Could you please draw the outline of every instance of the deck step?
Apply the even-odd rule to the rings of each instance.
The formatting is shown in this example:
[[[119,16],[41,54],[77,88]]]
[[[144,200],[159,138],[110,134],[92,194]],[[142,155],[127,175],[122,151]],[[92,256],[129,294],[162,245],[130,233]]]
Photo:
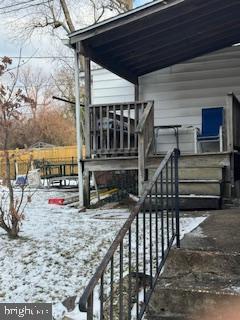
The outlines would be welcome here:
[[[213,209],[211,210],[220,209],[221,207],[221,197],[219,196],[215,196],[197,195],[180,195],[179,198],[179,204],[180,210],[200,210]]]
[[[179,183],[179,194],[182,195],[201,195],[216,196],[220,196],[221,194],[221,182],[216,180],[180,180]],[[163,193],[166,194],[166,185],[167,184],[163,183]],[[169,182],[168,189],[169,195],[171,192],[171,185]]]
[[[221,197],[219,196],[195,195],[180,195],[179,198],[179,206],[180,210],[209,210],[221,209]],[[163,207],[166,208],[167,199],[166,201],[166,196],[167,195],[163,196]],[[171,196],[168,197],[169,208],[171,208]],[[153,205],[155,200],[153,194],[152,199],[152,200]],[[173,206],[174,208],[174,203]]]
[[[179,184],[180,206],[180,210],[195,210],[218,209],[221,207],[222,186],[223,176],[223,165],[212,165],[207,167],[203,167],[203,162],[198,166],[194,167],[188,166],[179,168]],[[156,170],[150,168],[149,173],[149,181]],[[166,186],[163,182],[163,193],[166,195]],[[169,184],[168,190],[168,194],[171,195],[171,185]],[[166,172],[163,172],[163,179],[165,183]],[[168,173],[168,178],[171,179],[171,172]]]
[[[179,179],[188,180],[222,180],[222,168],[223,167],[220,166],[216,167],[208,167],[204,168],[200,167],[193,168],[189,167],[183,168],[179,167]],[[149,176],[153,176],[154,172],[155,174],[155,169],[149,169]]]
[[[182,195],[199,195],[216,196],[220,196],[221,194],[221,181],[215,180],[179,180],[179,194]],[[167,188],[165,180],[163,180],[163,194],[166,194]],[[169,178],[168,191],[169,196],[171,193],[171,179]],[[157,191],[159,194],[160,190],[160,183],[159,181],[159,186]],[[147,181],[145,184],[146,188],[148,184],[148,182]],[[156,190],[153,190],[152,194],[154,194]],[[174,191],[174,185],[173,187],[173,193]]]

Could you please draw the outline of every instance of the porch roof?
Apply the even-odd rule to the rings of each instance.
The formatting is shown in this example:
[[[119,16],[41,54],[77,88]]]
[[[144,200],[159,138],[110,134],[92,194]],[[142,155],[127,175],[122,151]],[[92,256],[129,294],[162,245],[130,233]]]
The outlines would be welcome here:
[[[157,0],[123,14],[69,34],[70,44],[93,61],[112,72],[129,81],[136,84],[139,76],[176,64],[195,57],[215,51],[234,44],[240,42],[240,0],[234,0]]]

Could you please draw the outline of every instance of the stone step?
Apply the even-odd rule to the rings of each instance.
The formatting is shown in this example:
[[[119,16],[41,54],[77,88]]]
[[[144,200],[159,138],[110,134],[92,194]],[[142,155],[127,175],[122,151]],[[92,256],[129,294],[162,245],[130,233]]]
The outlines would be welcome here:
[[[223,315],[226,310],[234,310],[234,314],[240,314],[240,295],[236,294],[222,293],[206,290],[198,290],[194,289],[192,290],[172,287],[168,288],[157,285],[154,292],[151,297],[150,303],[146,313],[146,319],[164,319],[163,317],[169,316],[172,314],[186,315],[184,319],[192,319],[196,316],[203,319],[207,316],[206,320],[212,318],[208,315],[214,315],[214,320],[226,320],[227,318]]]
[[[199,167],[193,168],[189,167],[183,168],[179,167],[179,179],[188,180],[188,179],[195,180],[217,180],[221,181],[223,176],[222,167],[209,167],[203,168]],[[149,169],[149,177],[152,177],[155,172],[155,169]],[[165,177],[165,171],[163,176]]]

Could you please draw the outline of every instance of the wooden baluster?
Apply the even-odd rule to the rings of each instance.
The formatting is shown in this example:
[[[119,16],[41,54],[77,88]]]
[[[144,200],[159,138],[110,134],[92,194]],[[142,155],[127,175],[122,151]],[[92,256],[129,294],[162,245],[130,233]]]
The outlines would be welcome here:
[[[143,103],[145,102],[141,103],[141,108],[140,106],[141,110],[141,117],[143,113],[145,108],[145,103]]]
[[[100,106],[100,122],[99,120],[100,124],[100,152],[102,152],[104,147],[103,144],[103,106]]]
[[[110,127],[109,129],[110,125],[109,110],[109,106],[107,106],[106,109],[107,127],[107,151],[109,154],[110,150]]]
[[[123,150],[124,130],[124,125],[123,110],[123,105],[121,105],[120,108],[120,149]]]
[[[136,130],[138,123],[137,107],[136,103],[135,105],[134,103],[134,148],[137,148],[137,140],[138,142]]]
[[[114,127],[114,131],[113,142],[113,148],[115,151],[117,147],[116,142],[117,127],[116,114],[116,105],[114,105],[113,108],[113,115],[114,125],[113,123]]]
[[[92,109],[90,105],[89,109],[89,113],[90,121],[89,119],[90,127],[90,133],[89,131],[90,136],[89,141],[90,139],[90,151],[92,154],[93,150],[93,139],[94,135],[93,130],[93,118]]]
[[[93,133],[93,150],[94,154],[96,154],[97,144],[97,137],[96,122],[96,107],[92,107],[91,110],[92,117]]]
[[[131,124],[130,109],[130,104],[127,105],[128,111],[128,132],[127,130],[128,136],[128,149],[130,152],[131,146],[131,139],[130,141],[131,135]]]

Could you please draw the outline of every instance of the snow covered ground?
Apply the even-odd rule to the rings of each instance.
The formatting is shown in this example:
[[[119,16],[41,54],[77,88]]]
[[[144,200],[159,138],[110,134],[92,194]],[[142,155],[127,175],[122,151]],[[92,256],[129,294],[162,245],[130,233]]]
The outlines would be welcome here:
[[[9,239],[4,231],[0,230],[0,302],[53,302],[54,319],[61,320],[65,309],[61,302],[69,296],[80,295],[120,228],[127,218],[129,213],[127,209],[95,210],[89,210],[84,213],[78,213],[77,209],[70,208],[48,204],[48,198],[56,196],[67,196],[62,192],[41,190],[35,194],[32,202],[28,205],[19,239],[15,240]],[[185,217],[181,219],[181,235],[190,231],[203,221],[204,217],[193,218]]]

